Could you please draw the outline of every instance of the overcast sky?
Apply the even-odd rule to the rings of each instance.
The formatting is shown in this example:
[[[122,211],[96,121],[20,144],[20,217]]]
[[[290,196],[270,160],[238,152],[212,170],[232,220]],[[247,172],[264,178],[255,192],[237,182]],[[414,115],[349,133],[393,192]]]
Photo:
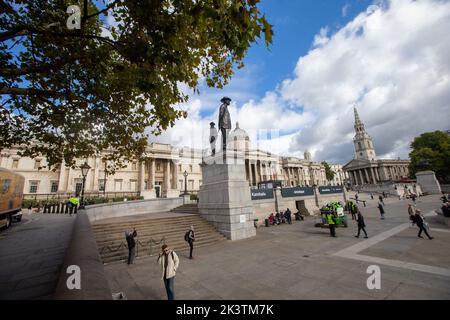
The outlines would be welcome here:
[[[181,107],[189,112],[188,118],[177,121],[175,127],[151,141],[167,142],[180,147],[186,146],[198,148],[207,147],[209,121],[216,121],[221,96],[230,96],[233,100],[230,110],[232,121],[237,121],[251,136],[252,146],[283,155],[302,156],[306,148],[311,152],[314,159],[344,164],[353,158],[353,105],[357,104],[360,116],[373,140],[379,158],[408,158],[410,140],[423,132],[450,129],[450,0],[392,0],[388,1],[342,0],[297,0],[262,0],[261,8],[275,28],[274,44],[268,50],[262,45],[255,43],[246,59],[246,67],[238,71],[228,87],[223,90],[211,90],[201,84],[201,95],[190,96],[190,102]]]

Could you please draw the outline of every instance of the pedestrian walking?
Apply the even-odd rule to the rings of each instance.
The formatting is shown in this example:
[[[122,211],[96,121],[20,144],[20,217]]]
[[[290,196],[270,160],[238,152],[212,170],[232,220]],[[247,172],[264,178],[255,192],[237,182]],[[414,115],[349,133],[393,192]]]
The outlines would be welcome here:
[[[190,247],[190,252],[189,259],[194,259],[193,256],[193,250],[195,238],[194,226],[191,225],[189,230],[186,232],[185,237],[185,241],[187,241]]]
[[[355,197],[356,202],[358,202],[358,194],[356,192]]]
[[[372,191],[370,194],[372,201],[374,199]]]
[[[381,218],[382,220],[386,219],[384,217],[385,212],[384,205],[381,200],[380,202],[379,200],[378,207],[379,211],[380,211]]]
[[[159,255],[157,262],[161,265],[162,275],[162,279],[164,283],[167,295],[168,300],[175,300],[174,285],[175,278],[177,270],[179,266],[179,259],[176,253],[172,250],[170,250],[168,246],[165,244],[161,247],[162,251]]]
[[[364,238],[368,238],[368,237],[367,233],[365,229],[365,225],[364,218],[361,212],[358,209],[357,220],[358,230],[358,234],[354,237],[359,238],[361,230],[364,232],[365,236]]]
[[[357,205],[353,203],[351,203],[350,211],[352,216],[352,220],[356,220],[356,217],[358,209]]]
[[[135,252],[136,242],[134,238],[137,236],[137,232],[135,229],[132,231],[127,231],[125,234],[129,252],[128,257],[128,265],[133,263],[135,256]]]
[[[384,191],[383,193],[383,197],[382,195],[379,196],[379,200],[384,206],[384,199],[383,201]]]
[[[416,194],[413,193],[411,196],[412,202],[413,200],[414,205],[416,205],[416,198],[417,198]]]
[[[329,226],[330,232],[330,236],[332,237],[336,237],[335,228],[335,219],[334,215],[330,212],[329,211],[326,215],[326,220]]]
[[[421,234],[422,234],[423,231],[429,239],[430,240],[435,239],[429,235],[427,231],[428,225],[425,221],[423,216],[421,215],[421,211],[418,209],[417,209],[414,216],[414,221],[419,228],[418,238],[423,238]]]
[[[410,204],[408,204],[408,211],[409,219],[411,222],[413,227],[415,223],[414,220],[415,222],[415,216],[414,218],[415,212],[415,211],[412,205]]]

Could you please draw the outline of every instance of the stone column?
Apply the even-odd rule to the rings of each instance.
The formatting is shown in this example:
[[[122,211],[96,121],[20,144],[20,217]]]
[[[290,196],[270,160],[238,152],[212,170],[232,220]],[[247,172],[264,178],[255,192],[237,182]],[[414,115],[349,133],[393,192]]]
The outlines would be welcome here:
[[[143,161],[142,160],[139,164],[139,179],[138,177],[139,185],[139,190],[140,192],[144,191],[145,187],[145,162]]]
[[[152,158],[150,162],[150,170],[148,170],[149,175],[148,184],[148,189],[154,189],[155,179],[155,175],[156,159]]]
[[[60,169],[58,185],[58,190],[59,192],[66,191],[65,188],[66,181],[67,177],[66,171],[65,162],[63,159],[60,165]]]
[[[364,178],[363,180],[362,170],[360,169],[359,168],[358,172],[361,184],[362,186],[364,183]]]
[[[172,164],[172,189],[177,189],[177,166],[176,162],[172,160],[171,162]]]
[[[166,190],[167,192],[170,188],[170,161],[168,158],[165,162],[164,179],[164,187]]]
[[[255,165],[255,182],[256,186],[261,180],[260,179],[260,175],[258,171],[258,169],[260,165],[260,162],[258,166],[258,160],[256,160]]]
[[[253,167],[252,162],[249,158],[248,162],[249,164],[249,176],[250,186],[253,186],[254,184],[254,179],[252,167]]]

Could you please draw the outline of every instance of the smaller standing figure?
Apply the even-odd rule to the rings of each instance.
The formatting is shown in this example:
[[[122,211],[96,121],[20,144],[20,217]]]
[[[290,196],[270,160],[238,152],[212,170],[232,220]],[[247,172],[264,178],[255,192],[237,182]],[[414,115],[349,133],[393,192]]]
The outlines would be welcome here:
[[[215,129],[215,124],[214,122],[210,122],[210,136],[209,140],[212,154],[213,156],[215,155],[217,136],[218,136],[218,132],[216,128]]]
[[[383,203],[380,201],[379,200],[378,207],[379,211],[380,211],[381,218],[382,220],[386,219],[384,217],[385,212]]]
[[[129,231],[130,232],[126,232],[126,239],[128,247],[129,252],[128,257],[128,264],[133,264],[133,263],[135,256],[135,252],[136,242],[134,238],[137,236],[137,232],[134,228],[133,232]]]

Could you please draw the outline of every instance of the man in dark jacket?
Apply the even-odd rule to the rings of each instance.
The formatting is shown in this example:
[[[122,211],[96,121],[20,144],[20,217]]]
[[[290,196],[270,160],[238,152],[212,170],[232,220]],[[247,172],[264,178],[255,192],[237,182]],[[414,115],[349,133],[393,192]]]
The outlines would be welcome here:
[[[292,222],[291,216],[291,212],[289,208],[288,207],[285,213],[285,217],[287,221],[288,224],[291,224]]]
[[[414,216],[414,221],[419,228],[418,238],[423,238],[421,234],[422,234],[423,231],[431,241],[433,238],[428,233],[425,227],[425,224],[424,219],[421,214],[421,212],[420,210],[416,210],[416,212]]]
[[[357,218],[358,230],[358,234],[354,237],[359,238],[361,229],[364,232],[365,236],[364,238],[368,238],[367,233],[365,229],[365,227],[364,218],[359,210],[358,209]]]
[[[222,150],[225,151],[227,146],[227,141],[228,133],[231,128],[231,121],[230,114],[228,110],[228,106],[230,105],[231,99],[227,97],[223,97],[221,100],[222,104],[219,110],[218,127],[222,134]]]
[[[190,254],[189,259],[194,259],[193,256],[193,250],[195,238],[194,227],[192,224],[190,227],[190,230],[188,232],[188,243],[190,247]]]
[[[128,259],[128,264],[133,264],[134,259],[135,255],[135,249],[136,243],[134,238],[137,236],[137,233],[135,229],[134,228],[133,232],[126,232],[126,239],[128,247],[129,252]]]

